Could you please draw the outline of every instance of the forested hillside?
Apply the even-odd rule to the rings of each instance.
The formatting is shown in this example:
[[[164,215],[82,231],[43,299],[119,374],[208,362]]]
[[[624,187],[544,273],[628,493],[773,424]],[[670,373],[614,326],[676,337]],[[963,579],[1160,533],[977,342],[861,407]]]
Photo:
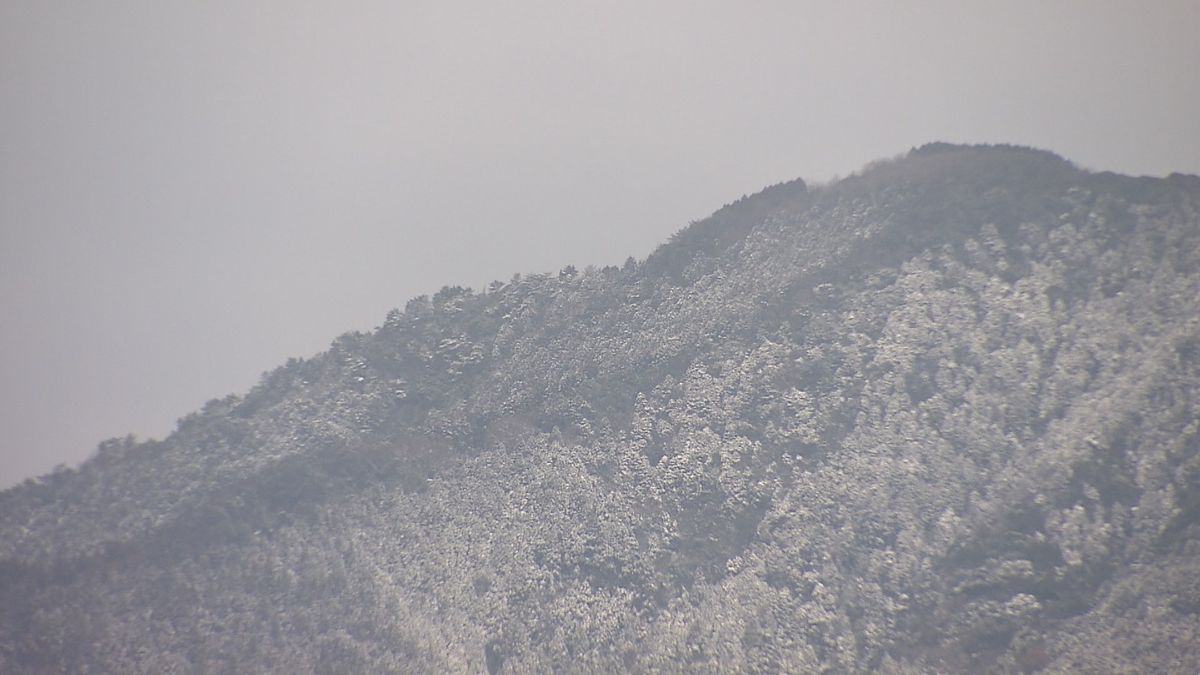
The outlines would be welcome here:
[[[323,355],[287,362],[248,393],[212,401],[161,441],[110,440],[88,461],[0,493],[0,672],[997,672],[1199,672],[1200,668],[1200,177],[1137,178],[1085,171],[1050,153],[1018,147],[932,144],[829,185],[777,184],[684,229],[646,259],[612,267],[513,277],[479,292],[456,287],[410,301],[371,332],[342,335]]]

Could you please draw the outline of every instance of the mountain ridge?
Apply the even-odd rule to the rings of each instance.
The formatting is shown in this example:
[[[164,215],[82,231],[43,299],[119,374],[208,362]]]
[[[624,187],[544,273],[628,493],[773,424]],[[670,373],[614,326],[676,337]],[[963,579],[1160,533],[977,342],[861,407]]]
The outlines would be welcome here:
[[[0,492],[0,664],[10,668],[157,670],[167,665],[222,671],[225,661],[254,669],[447,670],[886,670],[1194,669],[1200,589],[1186,584],[1200,548],[1197,370],[1200,357],[1200,178],[1175,174],[1158,180],[1088,172],[1049,152],[1016,146],[961,146],[933,143],[825,186],[787,181],[735,202],[679,232],[639,264],[518,277],[478,293],[452,286],[393,311],[375,332],[343,334],[325,353],[277,368],[245,395],[211,401],[162,441],[109,440],[85,464]],[[98,622],[75,624],[51,609],[81,604]],[[374,597],[366,625],[342,595]],[[1112,649],[1087,650],[1080,635],[1105,636]],[[582,619],[582,607],[603,607],[608,624]],[[285,616],[263,617],[262,587]],[[137,580],[138,571],[163,580],[157,591]],[[213,625],[243,625],[242,638]]]

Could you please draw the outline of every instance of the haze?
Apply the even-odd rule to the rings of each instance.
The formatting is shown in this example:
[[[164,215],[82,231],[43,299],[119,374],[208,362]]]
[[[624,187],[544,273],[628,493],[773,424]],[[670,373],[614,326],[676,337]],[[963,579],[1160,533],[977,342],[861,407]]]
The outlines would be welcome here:
[[[929,141],[1020,143],[1053,150],[1088,168],[1137,174],[1200,173],[1199,5],[1193,2],[649,3],[176,3],[142,2],[79,3],[9,0],[0,6],[0,474],[0,487],[86,457],[103,438],[128,434],[159,438],[205,400],[247,390],[266,369],[321,350],[343,331],[370,329],[409,298],[448,285],[482,286],[515,273],[620,263],[630,254],[641,258],[676,230],[743,194],[789,178],[826,179]]]

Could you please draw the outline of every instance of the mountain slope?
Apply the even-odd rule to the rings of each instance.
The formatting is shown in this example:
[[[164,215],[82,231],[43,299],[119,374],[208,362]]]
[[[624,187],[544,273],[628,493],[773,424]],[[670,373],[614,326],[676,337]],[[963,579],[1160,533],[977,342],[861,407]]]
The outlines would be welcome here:
[[[288,362],[247,394],[211,402],[161,442],[111,441],[78,470],[61,471],[0,495],[0,669],[7,671],[291,671],[295,672],[716,671],[1034,672],[1044,670],[1195,672],[1200,666],[1200,265],[1200,178],[1148,179],[1089,173],[1050,153],[1008,146],[968,147],[932,144],[827,187],[785,182],[687,227],[640,264],[521,277],[478,294],[454,287],[411,302],[372,333],[345,335],[314,359]]]

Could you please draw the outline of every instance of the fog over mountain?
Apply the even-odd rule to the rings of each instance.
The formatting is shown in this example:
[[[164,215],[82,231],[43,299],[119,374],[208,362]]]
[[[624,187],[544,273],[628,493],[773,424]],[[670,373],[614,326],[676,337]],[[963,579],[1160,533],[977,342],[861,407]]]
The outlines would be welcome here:
[[[1087,171],[1050,152],[1022,147],[933,143],[825,185],[780,182],[679,231],[643,261],[512,277],[477,292],[456,286],[410,300],[372,331],[347,333],[317,357],[288,361],[246,392],[211,401],[160,441],[112,440],[77,469],[66,468],[0,493],[0,670],[7,672],[1144,672],[1197,673],[1200,660],[1200,176],[1137,177]]]
[[[369,330],[401,299],[435,292],[444,284],[479,288],[517,272],[551,272],[566,264],[603,266],[646,255],[680,227],[770,183],[798,177],[821,182],[935,139],[960,143],[1011,142],[1054,150],[1085,168],[1131,174],[1200,173],[1199,3],[1194,0],[1008,0],[999,3],[952,0],[686,0],[353,2],[263,0],[202,2],[3,0],[0,14],[0,489],[84,458],[108,436],[162,437],[206,400],[251,387],[261,373],[292,357],[312,357],[344,330]]]

